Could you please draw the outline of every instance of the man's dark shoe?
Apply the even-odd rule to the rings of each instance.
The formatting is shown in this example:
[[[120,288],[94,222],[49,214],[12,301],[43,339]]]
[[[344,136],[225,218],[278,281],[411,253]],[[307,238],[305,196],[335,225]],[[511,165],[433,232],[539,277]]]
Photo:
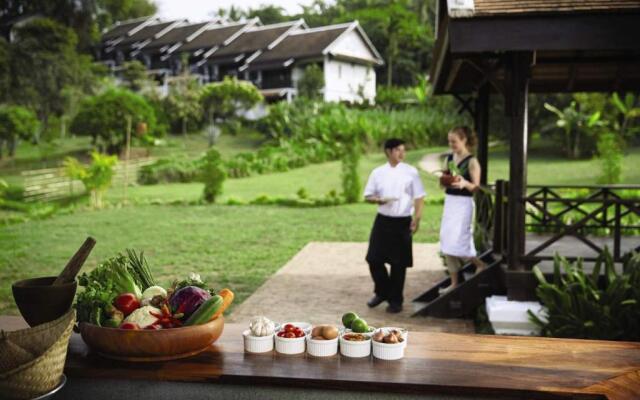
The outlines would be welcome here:
[[[386,300],[384,298],[377,295],[375,295],[367,302],[367,306],[371,308],[375,307],[379,305]]]
[[[401,305],[393,304],[388,304],[390,305],[386,308],[386,312],[394,314],[399,313],[402,311],[402,307]]]

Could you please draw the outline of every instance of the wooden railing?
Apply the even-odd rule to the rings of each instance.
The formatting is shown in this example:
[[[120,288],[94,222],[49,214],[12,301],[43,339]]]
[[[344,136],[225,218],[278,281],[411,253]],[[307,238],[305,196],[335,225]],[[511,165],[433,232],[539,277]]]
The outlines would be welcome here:
[[[623,256],[621,245],[624,236],[637,235],[640,230],[640,185],[529,185],[527,196],[519,201],[525,202],[527,220],[525,226],[530,231],[549,234],[548,238],[534,248],[527,251],[521,258],[523,264],[530,266],[542,260],[552,259],[553,255],[543,255],[542,252],[565,237],[572,236],[599,254],[604,250],[604,245],[593,240],[593,236],[606,236],[612,239],[612,253],[615,261],[621,261]],[[495,208],[493,246],[495,252],[505,254],[508,241],[512,236],[507,219],[509,203],[508,194],[508,181],[497,181],[495,188]],[[588,261],[593,261],[597,257],[582,257]],[[567,195],[566,191],[573,191],[572,195]]]
[[[84,192],[84,186],[80,181],[71,179],[66,176],[63,168],[48,168],[36,170],[23,171],[22,175],[24,179],[24,196],[26,201],[49,201],[69,197],[80,194]],[[154,158],[142,158],[140,159],[131,160],[127,163],[120,161],[115,168],[115,172],[112,183],[113,186],[124,185],[125,177],[129,184],[136,183],[138,170],[143,166],[155,162]]]

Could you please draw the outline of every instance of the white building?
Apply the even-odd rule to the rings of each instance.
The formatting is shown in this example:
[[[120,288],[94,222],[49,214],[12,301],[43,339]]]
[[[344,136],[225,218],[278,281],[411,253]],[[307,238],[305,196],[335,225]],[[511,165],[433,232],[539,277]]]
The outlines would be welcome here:
[[[309,28],[303,20],[267,25],[261,25],[258,19],[241,22],[226,23],[221,21],[193,24],[183,21],[164,22],[154,18],[146,18],[117,24],[104,33],[99,58],[116,69],[125,61],[136,59],[144,63],[152,74],[161,78],[177,74],[182,68],[182,62],[186,59],[192,72],[200,76],[203,82],[220,81],[226,76],[236,76],[253,82],[268,100],[285,99],[289,100],[297,94],[297,83],[304,73],[306,66],[316,63],[324,72],[325,86],[322,91],[324,101],[365,102],[374,103],[376,92],[376,80],[375,67],[383,64],[383,60],[357,21],[348,23],[314,28]]]

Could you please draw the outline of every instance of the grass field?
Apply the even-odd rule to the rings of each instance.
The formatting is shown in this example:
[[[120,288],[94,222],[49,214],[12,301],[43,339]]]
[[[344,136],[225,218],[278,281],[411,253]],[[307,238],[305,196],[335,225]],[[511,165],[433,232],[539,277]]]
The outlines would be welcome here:
[[[128,247],[145,250],[153,269],[161,282],[165,284],[192,271],[198,271],[218,287],[228,286],[236,291],[240,303],[309,241],[366,241],[375,211],[373,206],[365,204],[309,209],[261,206],[232,206],[140,205],[123,207],[118,204],[122,198],[122,188],[112,188],[107,196],[111,206],[99,211],[82,210],[44,220],[38,220],[0,227],[0,313],[16,313],[10,291],[10,282],[27,277],[57,274],[86,236],[92,234],[99,242],[88,262],[88,268],[94,267],[100,261]],[[330,162],[285,172],[225,181],[223,201],[232,197],[248,201],[262,194],[273,196],[294,196],[297,190],[304,187],[311,196],[322,196],[331,190],[340,191],[340,162]],[[569,161],[551,155],[534,147],[530,155],[528,172],[530,184],[584,184],[596,182],[599,171],[598,160]],[[198,200],[201,196],[203,185],[195,183],[131,187],[127,190],[129,198],[142,203]],[[414,240],[421,242],[437,242],[441,209],[441,205],[431,205],[426,208],[421,230]],[[188,137],[162,148],[165,153],[158,156],[180,153],[194,154],[207,147],[203,138]],[[640,149],[630,149],[624,160],[624,183],[640,183]],[[508,154],[501,149],[491,153],[489,168],[490,181],[500,178],[508,178]],[[223,138],[219,145],[229,155],[258,146],[257,138],[238,137]],[[364,157],[359,168],[363,185],[371,169],[384,162],[383,154],[372,154]],[[26,147],[13,168],[39,162],[38,155]],[[435,178],[422,176],[430,198],[442,196]],[[414,164],[428,151],[443,151],[443,148],[409,151],[407,161]],[[82,147],[82,143],[70,143],[59,158]],[[0,175],[9,169],[2,168]]]
[[[299,189],[304,188],[311,197],[320,197],[332,190],[341,191],[341,165],[339,161],[311,165],[281,173],[266,174],[237,179],[229,179],[225,181],[223,194],[220,201],[224,202],[230,198],[248,201],[262,195],[267,195],[276,197],[294,197]],[[130,200],[144,203],[154,201],[164,202],[181,201],[196,201],[202,196],[203,183],[188,183],[186,184],[175,184],[129,187],[126,194]],[[359,169],[362,185],[364,186],[371,170],[385,162],[384,154],[369,154],[362,158]],[[435,178],[423,173],[423,181],[429,196],[442,197]],[[113,203],[123,200],[124,191],[122,187],[111,188],[106,198]],[[416,165],[420,159],[427,151],[423,150],[414,150],[407,153],[407,162]],[[444,148],[433,148],[428,152],[439,152]]]
[[[157,278],[165,284],[192,271],[199,272],[218,287],[228,286],[237,293],[239,303],[250,294],[309,241],[366,241],[375,213],[374,206],[363,204],[309,209],[261,206],[139,206],[80,212],[37,221],[0,227],[0,314],[16,313],[10,289],[11,282],[28,277],[57,274],[87,235],[97,238],[97,245],[87,263],[86,269],[94,267],[100,261],[128,247],[144,251]],[[426,208],[421,230],[415,240],[422,242],[436,242],[441,211],[439,205]]]
[[[90,137],[71,137],[63,140],[37,145],[25,142],[19,144],[14,159],[0,159],[0,178],[11,184],[20,184],[22,180],[20,173],[25,170],[59,167],[66,156],[72,156],[89,163],[89,154],[92,148]],[[162,158],[176,155],[191,157],[198,157],[208,149],[208,139],[202,134],[196,133],[183,136],[168,136],[160,141],[160,145],[148,149],[137,146],[132,147],[132,157],[144,157],[148,156]],[[264,137],[257,132],[249,132],[239,135],[222,135],[218,140],[215,146],[226,159],[238,153],[255,150],[264,142]]]

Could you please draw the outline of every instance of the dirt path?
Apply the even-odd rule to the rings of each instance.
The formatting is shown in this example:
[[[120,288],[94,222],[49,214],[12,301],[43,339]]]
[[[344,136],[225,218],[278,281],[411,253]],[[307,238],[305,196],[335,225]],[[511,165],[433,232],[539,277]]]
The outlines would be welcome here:
[[[253,315],[264,315],[278,322],[295,321],[303,321],[313,323],[331,323],[339,325],[342,314],[348,311],[354,311],[373,326],[399,326],[414,330],[466,333],[473,332],[473,323],[467,320],[447,320],[431,318],[414,318],[410,316],[413,311],[411,301],[444,275],[444,270],[438,255],[438,244],[414,244],[414,256],[415,266],[408,270],[405,287],[405,308],[402,313],[394,315],[385,312],[386,303],[370,310],[366,305],[366,301],[371,297],[373,286],[364,258],[367,250],[367,243],[343,243],[312,242],[307,245],[241,305],[237,307],[229,318],[232,322],[247,323]]]
[[[441,159],[445,153],[429,153],[424,156],[418,163],[419,168],[426,172],[436,175],[441,171],[443,167]]]

